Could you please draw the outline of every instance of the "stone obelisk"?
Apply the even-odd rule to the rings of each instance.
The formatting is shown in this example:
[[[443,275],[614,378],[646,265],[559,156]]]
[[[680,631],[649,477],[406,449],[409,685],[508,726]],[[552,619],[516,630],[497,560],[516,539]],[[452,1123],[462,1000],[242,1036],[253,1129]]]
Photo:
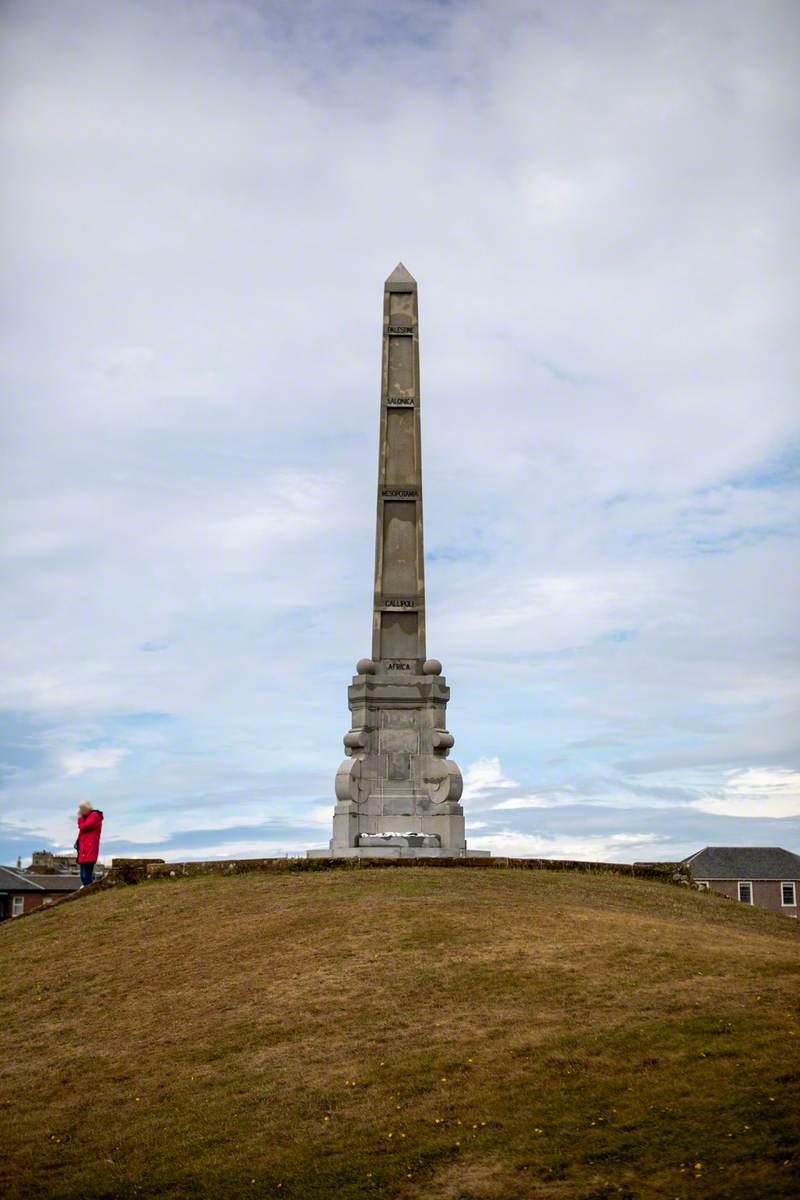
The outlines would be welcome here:
[[[449,694],[439,661],[426,658],[417,283],[401,263],[385,282],[383,316],[381,396],[372,649],[371,657],[359,660],[347,697],[353,723],[343,740],[347,757],[336,774],[336,800],[330,849],[309,851],[310,856],[445,856],[466,855],[461,772],[447,756],[455,741],[446,728],[446,710]]]

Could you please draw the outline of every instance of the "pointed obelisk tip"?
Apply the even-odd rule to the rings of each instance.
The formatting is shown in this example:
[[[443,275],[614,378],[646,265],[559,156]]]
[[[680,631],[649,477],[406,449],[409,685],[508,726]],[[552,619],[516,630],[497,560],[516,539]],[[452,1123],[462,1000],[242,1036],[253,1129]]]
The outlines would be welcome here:
[[[410,273],[406,269],[402,262],[399,262],[386,281],[387,284],[397,284],[401,283],[408,284],[416,284],[416,281]]]

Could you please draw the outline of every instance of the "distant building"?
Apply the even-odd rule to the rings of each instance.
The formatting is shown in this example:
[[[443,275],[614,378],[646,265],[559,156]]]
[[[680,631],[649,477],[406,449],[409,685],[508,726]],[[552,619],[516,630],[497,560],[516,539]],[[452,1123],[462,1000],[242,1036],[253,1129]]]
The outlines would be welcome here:
[[[38,872],[45,873],[56,871],[63,873],[79,874],[79,867],[77,859],[77,853],[63,854],[55,854],[49,851],[44,850],[32,852],[30,871],[34,873]]]
[[[63,854],[56,854],[46,850],[32,852],[30,868],[25,869],[30,873],[35,874],[39,873],[44,874],[56,873],[79,875],[79,865],[77,859],[77,853]],[[101,878],[105,873],[106,868],[102,863],[98,862],[95,869],[95,879]]]
[[[22,915],[40,906],[52,904],[54,900],[77,890],[80,886],[80,878],[76,875],[56,873],[49,874],[37,874],[15,868],[0,866],[0,921]]]
[[[682,861],[688,866],[695,881],[702,886],[740,902],[760,907],[792,917],[798,918],[800,894],[800,856],[784,849],[775,847],[707,847]]]

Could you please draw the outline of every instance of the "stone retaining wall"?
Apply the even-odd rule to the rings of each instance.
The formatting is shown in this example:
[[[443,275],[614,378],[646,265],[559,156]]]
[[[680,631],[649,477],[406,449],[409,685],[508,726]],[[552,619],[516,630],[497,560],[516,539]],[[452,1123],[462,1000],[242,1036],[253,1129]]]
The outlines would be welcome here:
[[[305,872],[335,870],[416,869],[494,869],[561,870],[610,873],[654,880],[681,886],[695,887],[688,867],[681,863],[641,863],[629,864],[505,857],[480,858],[467,856],[447,858],[332,858],[328,859],[282,858],[247,859],[168,863],[157,860],[139,860],[143,866],[139,867],[136,860],[113,860],[111,875],[125,882],[137,882],[143,879],[189,877],[205,875],[227,875],[258,872]]]

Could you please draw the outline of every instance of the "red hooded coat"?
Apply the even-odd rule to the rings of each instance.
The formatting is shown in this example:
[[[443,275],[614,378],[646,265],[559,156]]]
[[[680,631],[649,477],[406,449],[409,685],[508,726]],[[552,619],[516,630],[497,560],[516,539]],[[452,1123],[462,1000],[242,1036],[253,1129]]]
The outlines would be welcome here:
[[[103,817],[102,810],[93,810],[85,816],[78,816],[78,863],[96,862],[99,854],[99,848]]]

